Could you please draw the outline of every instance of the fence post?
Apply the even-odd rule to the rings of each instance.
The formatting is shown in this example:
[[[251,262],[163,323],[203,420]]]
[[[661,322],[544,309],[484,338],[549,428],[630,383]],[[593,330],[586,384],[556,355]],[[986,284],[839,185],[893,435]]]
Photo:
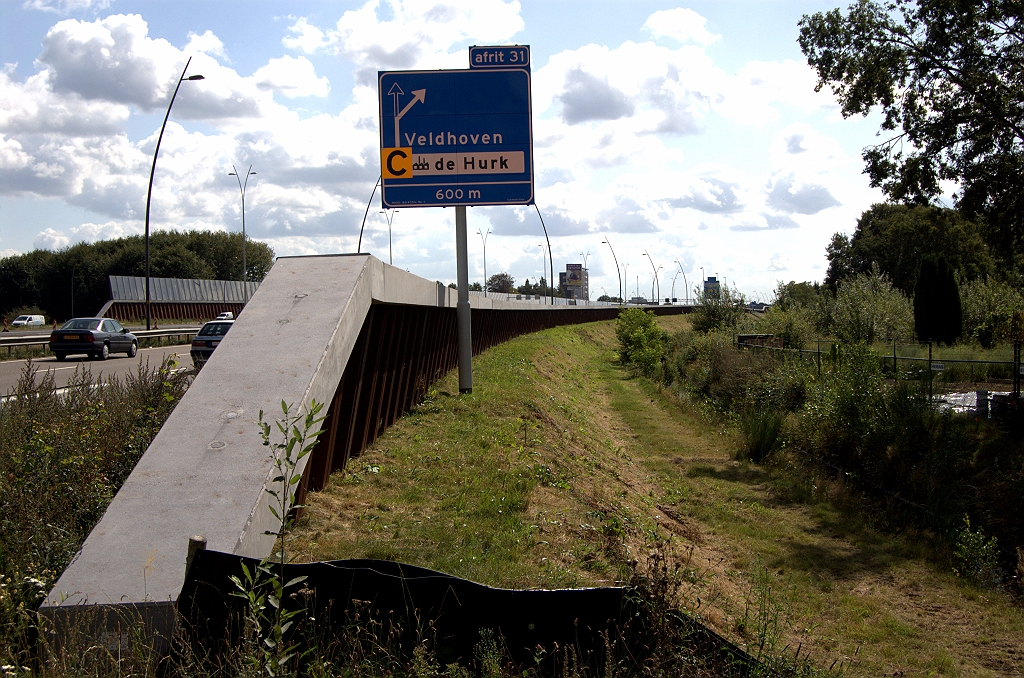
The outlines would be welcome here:
[[[898,380],[897,350],[896,346],[896,342],[894,339],[893,344],[893,361],[894,377],[894,381]]]
[[[1019,400],[1020,396],[1021,378],[1021,340],[1018,339],[1014,340],[1013,363],[1013,390],[1014,400]]]
[[[821,375],[821,356],[820,343],[820,339],[816,340],[817,346],[817,374],[820,381]]]
[[[929,380],[928,378],[929,390],[929,402],[933,401],[932,400],[933,390],[932,353],[932,343],[930,340],[928,343],[928,372]]]

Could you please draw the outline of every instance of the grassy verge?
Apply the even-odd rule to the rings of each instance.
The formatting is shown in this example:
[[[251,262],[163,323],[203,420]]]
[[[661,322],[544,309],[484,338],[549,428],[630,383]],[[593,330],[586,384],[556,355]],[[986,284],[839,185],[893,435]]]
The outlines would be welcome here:
[[[999,594],[978,590],[952,576],[946,557],[918,546],[913,534],[888,534],[841,485],[805,474],[780,454],[778,463],[768,469],[733,461],[739,442],[731,424],[686,403],[642,378],[633,378],[615,363],[616,346],[612,322],[551,330],[518,339],[486,352],[475,361],[475,393],[460,398],[454,374],[439,383],[424,404],[400,421],[311,500],[292,547],[300,559],[393,558],[499,586],[540,587],[609,584],[623,577],[608,547],[617,543],[629,557],[641,559],[653,543],[663,540],[691,584],[683,603],[713,627],[755,652],[810,658],[817,667],[842,666],[849,675],[1013,675],[1024,662],[1024,616]],[[668,331],[678,330],[684,318],[660,319]]]
[[[140,362],[137,371],[122,378],[108,377],[98,389],[87,366],[78,368],[62,393],[58,393],[51,373],[41,376],[31,366],[26,368],[10,399],[0,404],[0,660],[6,666],[23,666],[32,654],[33,612],[49,591],[104,511],[188,386],[190,375],[172,372],[173,362],[169,359],[158,365]]]

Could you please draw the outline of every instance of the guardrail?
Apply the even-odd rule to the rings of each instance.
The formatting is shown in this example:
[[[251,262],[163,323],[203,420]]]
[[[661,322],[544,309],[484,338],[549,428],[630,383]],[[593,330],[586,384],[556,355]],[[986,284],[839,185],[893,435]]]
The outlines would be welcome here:
[[[50,333],[40,334],[0,333],[0,347],[7,347],[9,354],[14,347],[22,347],[48,345]],[[202,326],[195,327],[143,330],[130,332],[140,339],[171,337],[193,337]]]

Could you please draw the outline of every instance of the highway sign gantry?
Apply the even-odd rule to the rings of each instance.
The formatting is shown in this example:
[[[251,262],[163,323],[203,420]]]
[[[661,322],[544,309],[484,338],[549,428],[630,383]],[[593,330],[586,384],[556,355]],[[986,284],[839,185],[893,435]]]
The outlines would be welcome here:
[[[474,48],[489,52],[492,59],[508,59],[510,54],[527,61],[521,67],[493,66],[462,70],[379,72],[382,198],[384,208],[489,205],[526,205],[534,203],[531,95],[528,46],[504,48]]]

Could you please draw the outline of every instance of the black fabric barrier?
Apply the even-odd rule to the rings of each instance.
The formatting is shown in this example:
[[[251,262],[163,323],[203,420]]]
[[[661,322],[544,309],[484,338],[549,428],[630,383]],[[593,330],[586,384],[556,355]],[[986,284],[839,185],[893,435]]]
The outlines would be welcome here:
[[[483,630],[491,629],[507,657],[521,668],[536,667],[549,674],[559,671],[569,651],[574,662],[601,676],[607,655],[606,638],[614,643],[612,654],[641,664],[656,641],[641,610],[624,587],[548,590],[512,590],[495,588],[420,567],[390,561],[355,559],[285,565],[285,581],[304,576],[305,580],[288,591],[306,590],[285,600],[290,609],[305,607],[320,630],[320,643],[352,628],[357,612],[361,624],[378,621],[385,637],[392,628],[401,632],[387,639],[391,650],[409,659],[416,644],[426,638],[442,666],[455,661],[470,665]],[[242,576],[242,562],[251,570],[260,564],[258,560],[207,550],[196,552],[177,603],[185,638],[212,654],[220,654],[237,643],[246,606],[230,576]],[[733,644],[693,620],[681,618],[688,626],[687,644],[698,653],[733,665],[732,675],[744,675],[755,665],[748,655]],[[294,632],[304,633],[301,623]]]

